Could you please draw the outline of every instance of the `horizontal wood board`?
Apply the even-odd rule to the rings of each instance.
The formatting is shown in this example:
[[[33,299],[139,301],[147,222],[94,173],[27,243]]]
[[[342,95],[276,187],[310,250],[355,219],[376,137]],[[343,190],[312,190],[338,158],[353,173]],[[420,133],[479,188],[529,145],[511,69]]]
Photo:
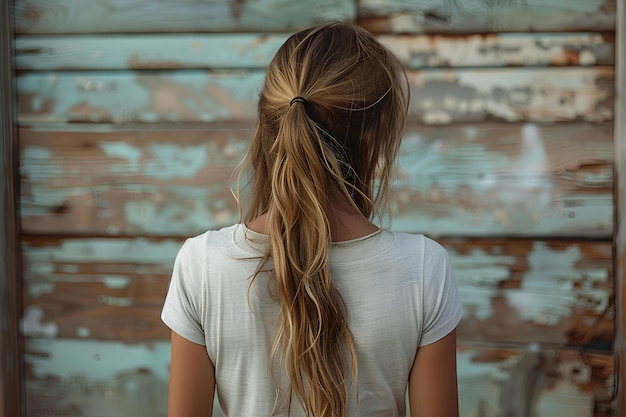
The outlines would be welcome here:
[[[477,125],[407,128],[400,152],[398,176],[393,185],[391,225],[395,230],[443,235],[555,236],[610,238],[613,226],[612,133],[611,124],[587,125],[488,124]],[[172,125],[158,129],[101,127],[75,125],[73,130],[56,130],[45,127],[20,129],[22,193],[21,210],[23,232],[31,234],[133,235],[186,236],[235,222],[239,216],[230,186],[235,187],[235,168],[244,154],[253,131],[253,124],[199,125],[185,129]]]
[[[518,0],[496,1],[471,0],[362,0],[359,3],[359,23],[367,29],[374,32],[415,33],[472,33],[477,32],[484,33],[508,31],[528,32],[543,31],[563,32],[567,31],[594,30],[613,31],[615,27],[617,0],[595,0],[573,1],[549,0]]]
[[[169,343],[127,344],[116,342],[100,342],[67,340],[27,339],[26,348],[28,416],[77,415],[88,417],[126,416],[149,417],[165,416],[169,359]],[[491,417],[532,415],[536,417],[553,417],[556,409],[569,417],[605,417],[616,416],[605,404],[613,389],[611,380],[615,367],[612,356],[564,350],[552,350],[534,346],[527,350],[464,345],[460,345],[457,354],[458,365],[460,410],[463,417]],[[91,369],[88,375],[84,369]]]
[[[174,2],[159,0],[110,1],[98,0],[15,0],[15,24],[17,33],[47,34],[94,33],[144,33],[167,32],[234,32],[289,31],[306,27],[329,20],[344,20],[351,21],[356,18],[356,5],[354,0],[313,0],[301,1],[267,0],[244,1],[238,0],[181,0]]]
[[[123,71],[78,73],[72,72],[28,72],[17,76],[18,106],[18,119],[21,124],[88,122],[92,123],[169,122],[202,122],[255,120],[258,97],[263,81],[264,71],[215,71],[187,70],[144,72]],[[555,121],[578,121],[601,122],[613,119],[613,67],[552,69],[529,68],[407,71],[412,93],[408,119],[413,123],[436,124],[448,124],[454,122],[484,122],[489,120],[550,122]]]
[[[577,346],[609,351],[614,331],[614,300],[611,246],[609,242],[577,242],[558,240],[545,241],[526,239],[442,239],[442,243],[450,253],[465,311],[465,317],[459,328],[459,339],[464,342],[517,343],[523,345],[530,343]],[[24,317],[22,321],[22,333],[29,337],[73,339],[117,340],[126,342],[168,339],[169,332],[159,319],[175,257],[184,239],[108,238],[46,238],[30,236],[24,238]]]
[[[223,33],[219,34],[166,34],[43,36],[22,36],[17,38],[15,49],[17,68],[21,70],[93,70],[154,69],[214,69],[233,68],[264,69],[280,46],[287,38],[288,34],[269,34]],[[487,35],[446,36],[438,35],[407,36],[399,35],[394,36],[382,35],[377,38],[398,56],[406,67],[414,69],[440,67],[571,66],[613,65],[614,61],[614,38],[611,34],[599,33],[502,33]]]
[[[520,32],[549,31],[614,30],[616,0],[592,0],[564,2],[559,0],[486,2],[481,0],[452,1],[448,0],[367,0],[359,2],[358,11],[354,0],[318,0],[303,2],[290,2],[278,0],[238,1],[223,0],[207,2],[191,0],[175,3],[146,0],[136,0],[131,3],[96,0],[16,0],[16,32],[33,34],[167,32],[279,31],[306,27],[318,22],[334,19],[351,20],[357,18],[360,24],[372,31],[420,33],[522,31]]]

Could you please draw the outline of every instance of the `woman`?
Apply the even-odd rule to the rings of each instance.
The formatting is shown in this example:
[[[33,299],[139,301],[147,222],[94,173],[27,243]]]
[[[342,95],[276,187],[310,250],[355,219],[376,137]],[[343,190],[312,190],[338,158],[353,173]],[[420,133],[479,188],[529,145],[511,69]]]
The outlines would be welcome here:
[[[385,201],[408,106],[408,83],[399,61],[367,32],[350,24],[329,23],[296,33],[285,42],[269,65],[259,104],[259,122],[247,156],[250,189],[242,223],[187,240],[177,258],[162,318],[172,330],[169,406],[169,417],[211,416],[215,388],[224,413],[229,416],[404,416],[407,383],[412,416],[458,416],[455,349],[455,328],[463,314],[447,254],[436,242],[420,236],[382,230],[371,222],[376,210]]]

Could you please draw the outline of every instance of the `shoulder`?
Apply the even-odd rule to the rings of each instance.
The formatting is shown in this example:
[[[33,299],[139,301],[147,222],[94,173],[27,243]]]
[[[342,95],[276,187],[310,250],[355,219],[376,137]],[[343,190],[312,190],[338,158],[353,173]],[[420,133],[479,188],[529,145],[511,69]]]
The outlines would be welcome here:
[[[233,244],[234,237],[237,232],[239,225],[230,226],[215,230],[208,230],[196,236],[187,239],[184,246],[188,246],[197,250],[204,248],[217,247],[222,248]]]
[[[396,232],[396,250],[400,252],[403,258],[409,258],[414,259],[415,264],[422,270],[425,275],[430,275],[450,269],[451,261],[447,250],[439,243],[435,240],[421,234],[413,234]]]
[[[395,232],[397,247],[416,253],[416,252],[427,257],[447,257],[447,251],[440,243],[422,234],[415,234],[399,232]]]
[[[200,267],[205,256],[214,253],[219,252],[233,245],[233,239],[236,229],[235,225],[216,230],[210,230],[196,236],[186,239],[177,256],[177,261],[185,263],[187,265]]]

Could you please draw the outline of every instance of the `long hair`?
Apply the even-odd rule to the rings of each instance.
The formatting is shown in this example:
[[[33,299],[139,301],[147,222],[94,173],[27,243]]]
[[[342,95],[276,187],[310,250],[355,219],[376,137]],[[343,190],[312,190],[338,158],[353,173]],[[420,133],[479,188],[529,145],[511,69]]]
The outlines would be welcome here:
[[[262,271],[270,271],[273,300],[279,307],[276,320],[272,359],[278,361],[288,376],[291,392],[297,396],[309,417],[343,417],[348,410],[348,392],[352,380],[356,383],[357,362],[355,344],[347,324],[345,306],[331,279],[328,259],[331,246],[332,204],[341,201],[369,220],[386,198],[408,106],[408,84],[400,62],[368,32],[351,24],[332,22],[293,34],[281,47],[269,65],[258,106],[259,121],[245,161],[250,170],[247,210],[242,219],[247,224],[261,215],[266,215],[265,233],[269,236],[269,244],[252,280]]]

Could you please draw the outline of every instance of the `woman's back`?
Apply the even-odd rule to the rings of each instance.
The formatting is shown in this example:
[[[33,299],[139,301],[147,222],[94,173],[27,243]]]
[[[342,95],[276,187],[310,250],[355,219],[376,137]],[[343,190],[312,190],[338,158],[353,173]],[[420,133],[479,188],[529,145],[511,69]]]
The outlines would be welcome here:
[[[420,235],[380,231],[355,240],[333,244],[329,261],[334,283],[346,304],[348,324],[356,345],[359,383],[359,416],[405,416],[405,393],[410,371],[418,346],[435,342],[453,330],[462,314],[446,252],[436,243]],[[268,357],[273,333],[274,307],[268,290],[272,279],[267,275],[258,276],[248,297],[249,276],[254,273],[258,257],[264,252],[268,237],[254,232],[241,225],[210,232],[189,240],[181,251],[162,317],[167,325],[184,337],[206,347],[214,366],[220,402],[225,413],[232,416],[270,415],[277,399]],[[305,416],[296,399],[285,394],[276,409],[278,415]],[[351,391],[349,416],[354,414],[355,394]],[[190,307],[181,310],[178,306],[186,304]],[[197,323],[192,329],[188,323]],[[281,375],[276,368],[274,375]]]

